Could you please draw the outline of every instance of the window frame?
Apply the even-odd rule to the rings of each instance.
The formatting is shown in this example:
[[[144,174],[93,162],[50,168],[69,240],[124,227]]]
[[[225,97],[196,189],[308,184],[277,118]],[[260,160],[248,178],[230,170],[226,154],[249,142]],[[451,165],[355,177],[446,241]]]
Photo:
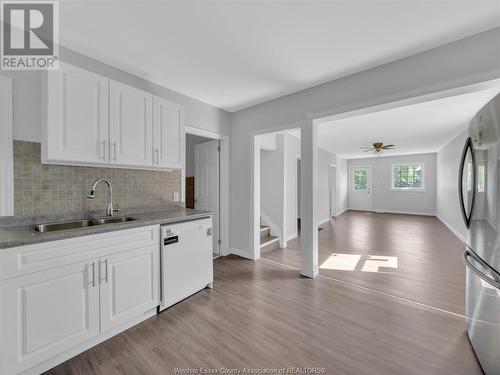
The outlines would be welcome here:
[[[416,162],[412,162],[396,163],[391,164],[390,174],[391,176],[391,191],[404,192],[426,192],[425,177],[425,163],[421,161]],[[420,165],[422,170],[421,177],[421,187],[417,188],[414,187],[410,188],[401,188],[395,187],[394,172],[394,168],[397,166],[414,166],[416,165]]]

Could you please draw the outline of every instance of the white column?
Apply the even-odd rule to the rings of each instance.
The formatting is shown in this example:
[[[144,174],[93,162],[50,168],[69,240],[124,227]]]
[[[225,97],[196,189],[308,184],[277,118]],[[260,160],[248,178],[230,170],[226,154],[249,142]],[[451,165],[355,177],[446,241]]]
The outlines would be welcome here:
[[[318,261],[318,240],[317,217],[317,197],[318,175],[317,129],[317,127],[312,120],[307,120],[306,124],[301,130],[301,275],[313,278],[317,276],[319,272]]]
[[[260,247],[260,178],[260,151],[261,147],[260,142],[257,136],[252,136],[252,155],[254,168],[251,177],[251,183],[253,186],[252,209],[253,211],[251,216],[252,218],[252,258],[255,260],[261,258]]]

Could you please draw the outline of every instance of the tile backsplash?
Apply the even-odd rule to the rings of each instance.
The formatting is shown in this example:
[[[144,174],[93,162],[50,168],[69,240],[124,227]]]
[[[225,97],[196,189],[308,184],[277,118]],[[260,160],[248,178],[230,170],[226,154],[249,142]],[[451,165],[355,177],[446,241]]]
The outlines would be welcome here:
[[[173,202],[174,192],[180,193],[181,185],[181,172],[178,170],[170,172],[162,171],[151,171],[111,168],[85,167],[41,164],[41,147],[40,143],[21,141],[14,141],[14,212],[16,216],[25,216],[69,212],[105,209],[107,201],[107,186],[102,183],[98,185],[94,200],[88,199],[88,194],[93,182],[98,178],[106,178],[112,183],[114,202],[119,204],[122,208],[142,206],[151,206],[168,204]]]

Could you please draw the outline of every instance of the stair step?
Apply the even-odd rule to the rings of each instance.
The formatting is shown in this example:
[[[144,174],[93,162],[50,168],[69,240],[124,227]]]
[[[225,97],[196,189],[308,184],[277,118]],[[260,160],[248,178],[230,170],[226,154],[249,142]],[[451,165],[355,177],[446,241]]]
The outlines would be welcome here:
[[[265,226],[261,226],[260,231],[260,235],[261,241],[263,238],[270,237],[270,228]]]
[[[279,248],[279,238],[272,236],[266,236],[268,237],[261,238],[260,248],[261,250],[261,254],[264,254]]]

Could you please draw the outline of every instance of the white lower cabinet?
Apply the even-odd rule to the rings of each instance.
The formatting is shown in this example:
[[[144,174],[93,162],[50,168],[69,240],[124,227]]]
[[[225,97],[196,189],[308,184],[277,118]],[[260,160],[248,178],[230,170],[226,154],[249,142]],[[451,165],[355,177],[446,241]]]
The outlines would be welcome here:
[[[159,254],[158,247],[154,246],[113,255],[100,260],[101,270],[101,276],[100,291],[101,301],[100,305],[101,327],[103,331],[113,328],[127,321],[141,313],[159,305]]]
[[[17,265],[8,271],[5,267],[0,270],[0,375],[6,375],[23,373],[36,374],[48,369],[150,316],[159,304],[160,266],[159,225],[125,230],[3,250],[0,254],[0,263]],[[28,265],[36,268],[37,272],[26,273]],[[18,259],[18,263],[12,263],[12,259]]]
[[[0,284],[0,330],[1,334],[0,355],[0,374],[16,374],[99,334],[99,288],[97,277],[97,259],[95,259],[7,280]]]

